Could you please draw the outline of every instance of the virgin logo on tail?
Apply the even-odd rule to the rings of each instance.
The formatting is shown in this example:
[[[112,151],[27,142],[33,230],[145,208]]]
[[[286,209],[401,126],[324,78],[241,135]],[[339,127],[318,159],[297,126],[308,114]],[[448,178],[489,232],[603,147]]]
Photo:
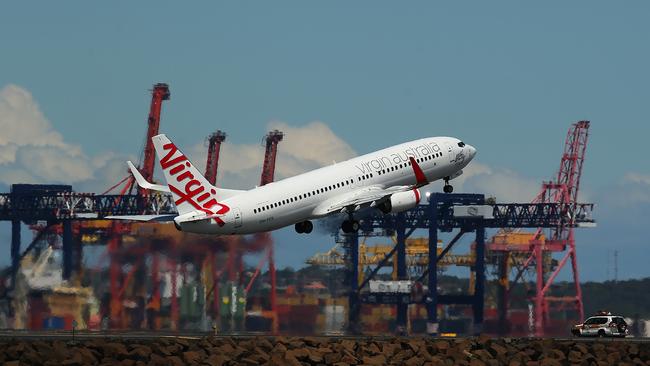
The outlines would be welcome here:
[[[173,143],[169,143],[162,146],[167,153],[160,161],[162,169],[170,174],[181,186],[184,184],[183,190],[173,185],[171,180],[167,181],[170,191],[180,197],[174,202],[177,206],[185,202],[189,203],[195,208],[206,213],[211,216],[226,214],[230,209],[227,205],[221,204],[213,197],[217,192],[213,189],[207,190],[194,176],[188,169],[191,165],[185,155],[181,152],[179,156],[172,158],[179,150]],[[211,217],[216,221],[219,226],[223,226],[225,223],[220,217]],[[218,209],[214,208],[216,205]]]

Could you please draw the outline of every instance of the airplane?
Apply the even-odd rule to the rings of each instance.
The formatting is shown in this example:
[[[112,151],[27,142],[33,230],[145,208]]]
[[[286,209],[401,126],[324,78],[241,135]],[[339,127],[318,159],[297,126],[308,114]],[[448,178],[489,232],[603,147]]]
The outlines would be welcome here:
[[[138,185],[146,189],[171,193],[179,215],[148,215],[110,216],[106,218],[142,221],[173,221],[178,230],[195,233],[225,235],[248,234],[271,231],[294,224],[296,233],[310,233],[313,229],[312,220],[340,213],[348,215],[341,225],[342,232],[348,233],[357,231],[360,225],[353,217],[359,210],[373,208],[386,214],[404,211],[417,206],[421,197],[420,188],[436,180],[444,180],[444,193],[452,193],[454,188],[448,182],[461,175],[463,170],[476,155],[476,148],[454,137],[432,137],[407,142],[254,188],[250,190],[237,190],[218,188],[210,184],[188,159],[166,135],[160,134],[152,137],[155,148],[167,185],[161,185],[148,182],[131,162],[127,163]]]

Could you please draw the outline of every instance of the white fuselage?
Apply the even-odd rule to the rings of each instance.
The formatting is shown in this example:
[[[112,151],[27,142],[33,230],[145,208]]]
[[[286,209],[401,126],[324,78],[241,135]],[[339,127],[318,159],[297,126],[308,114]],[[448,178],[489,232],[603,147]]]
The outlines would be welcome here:
[[[252,189],[236,196],[218,202],[229,207],[229,211],[223,216],[223,222],[220,226],[213,220],[205,220],[194,222],[185,222],[180,224],[183,231],[211,234],[246,234],[273,230],[300,222],[325,216],[322,207],[330,201],[364,187],[374,186],[389,187],[416,184],[416,178],[412,167],[408,165],[410,155],[415,159],[429,182],[452,176],[467,165],[476,151],[469,145],[459,146],[459,139],[448,137],[431,137],[404,143],[338,163]]]

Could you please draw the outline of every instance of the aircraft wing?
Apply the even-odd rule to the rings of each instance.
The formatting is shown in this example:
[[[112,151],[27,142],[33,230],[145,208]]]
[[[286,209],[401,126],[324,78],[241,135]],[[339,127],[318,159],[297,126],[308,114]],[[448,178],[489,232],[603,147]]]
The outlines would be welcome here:
[[[342,194],[326,201],[316,207],[314,214],[318,216],[324,216],[332,213],[339,212],[345,213],[355,211],[365,207],[373,207],[386,201],[393,194],[412,190],[413,186],[399,186],[385,187],[378,185],[373,185]]]
[[[373,185],[357,189],[353,191],[342,194],[324,202],[314,210],[314,215],[323,216],[336,212],[346,213],[358,210],[365,207],[374,207],[389,199],[394,193],[404,192],[421,187],[429,183],[421,168],[413,157],[409,157],[409,165],[412,167],[415,179],[415,185],[409,185],[385,187],[381,185]]]

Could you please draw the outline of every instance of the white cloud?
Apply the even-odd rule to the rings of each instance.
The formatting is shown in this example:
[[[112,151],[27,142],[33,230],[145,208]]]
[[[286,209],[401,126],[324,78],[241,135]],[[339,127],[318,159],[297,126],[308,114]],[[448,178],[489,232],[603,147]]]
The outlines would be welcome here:
[[[107,166],[109,158],[105,157],[92,159],[85,155],[80,146],[66,143],[61,135],[44,116],[36,102],[28,91],[16,85],[8,85],[0,90],[0,159],[0,182],[5,184],[20,183],[56,183],[79,184],[83,183],[94,191],[99,190],[107,183],[98,181],[96,176],[99,169],[103,169]],[[111,177],[110,181],[114,181],[118,177]],[[101,176],[106,177],[101,171]]]
[[[73,184],[76,191],[101,192],[127,175],[125,160],[129,157],[111,152],[103,153],[93,157],[87,156],[79,146],[65,142],[63,137],[44,116],[36,102],[28,91],[16,85],[9,85],[0,90],[0,176],[0,183],[58,183]],[[279,129],[286,134],[278,149],[276,179],[292,176],[337,161],[348,159],[356,154],[348,144],[333,133],[325,123],[316,121],[300,126],[293,126],[276,120],[268,124],[269,129]],[[219,168],[219,185],[234,188],[251,188],[259,183],[264,152],[263,144],[231,144],[227,141],[222,146]],[[202,141],[187,151],[198,168],[202,171],[205,166],[207,148]]]
[[[623,179],[624,184],[625,183],[631,183],[636,184],[645,185],[650,187],[650,175],[647,175],[639,173],[634,172],[630,172],[625,175]]]
[[[269,130],[281,130],[284,134],[284,139],[279,143],[276,161],[276,180],[296,175],[312,169],[328,165],[335,161],[342,161],[357,155],[351,146],[337,136],[333,132],[325,123],[316,121],[300,126],[293,126],[283,122],[274,121],[268,124]],[[244,189],[253,187],[259,183],[264,155],[264,148],[262,144],[231,144],[226,141],[222,146],[219,164],[218,186]],[[199,143],[190,149],[193,163],[203,171],[206,160],[207,150],[204,143]]]
[[[473,160],[464,170],[463,175],[451,181],[456,192],[463,192],[482,193],[488,196],[495,196],[498,202],[530,202],[537,194],[541,186],[541,181],[531,178],[524,177],[515,172],[508,169],[496,167],[491,167]]]
[[[602,200],[613,206],[622,207],[629,207],[650,204],[650,175],[634,172],[630,172],[625,174],[617,186],[609,187],[607,189],[607,193],[603,195]]]

